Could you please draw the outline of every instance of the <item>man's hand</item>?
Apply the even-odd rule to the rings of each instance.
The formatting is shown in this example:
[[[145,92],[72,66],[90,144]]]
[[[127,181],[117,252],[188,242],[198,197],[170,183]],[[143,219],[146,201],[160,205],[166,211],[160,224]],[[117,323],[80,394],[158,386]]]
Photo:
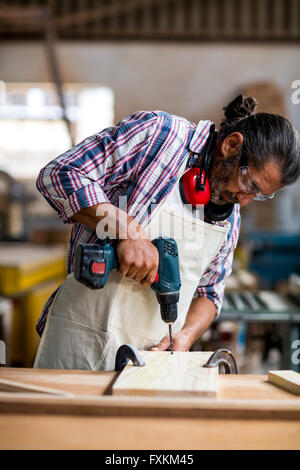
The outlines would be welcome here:
[[[120,240],[117,245],[117,255],[120,265],[119,272],[128,278],[133,279],[140,283],[144,286],[153,284],[157,273],[159,261],[158,249],[147,239],[142,238],[135,240],[130,239],[124,240]]]
[[[213,302],[207,298],[203,297],[199,297],[192,300],[183,328],[177,333],[173,334],[173,347],[174,351],[189,351],[192,346],[202,335],[209,327],[216,315],[216,308]],[[170,350],[170,344],[169,335],[166,335],[159,344],[151,349],[151,351],[161,351]]]
[[[183,330],[180,331],[180,332],[173,334],[173,350],[176,351],[189,351],[189,350],[192,345],[190,335],[189,335]],[[163,351],[170,350],[170,340],[169,335],[165,335],[159,344],[154,347],[151,348],[151,351]]]
[[[117,255],[120,265],[119,272],[128,278],[133,279],[145,286],[150,285],[154,282],[157,273],[159,261],[158,249],[150,242],[142,226],[131,216],[109,203],[102,203],[82,210],[73,217],[73,221],[82,223],[90,227],[95,230],[99,230],[99,224],[101,224],[100,229],[105,229],[104,233],[96,231],[98,236],[102,236],[118,239],[117,248]],[[114,233],[114,237],[111,237],[110,233]]]

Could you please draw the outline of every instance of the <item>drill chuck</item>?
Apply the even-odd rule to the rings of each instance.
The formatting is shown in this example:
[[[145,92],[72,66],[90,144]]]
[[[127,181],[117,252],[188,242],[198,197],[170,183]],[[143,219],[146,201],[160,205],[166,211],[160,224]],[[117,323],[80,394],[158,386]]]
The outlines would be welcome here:
[[[158,302],[159,302],[161,311],[161,316],[162,320],[166,323],[173,323],[176,321],[177,317],[177,305],[179,298],[179,292],[176,292],[172,293],[160,294],[158,293],[156,294]]]

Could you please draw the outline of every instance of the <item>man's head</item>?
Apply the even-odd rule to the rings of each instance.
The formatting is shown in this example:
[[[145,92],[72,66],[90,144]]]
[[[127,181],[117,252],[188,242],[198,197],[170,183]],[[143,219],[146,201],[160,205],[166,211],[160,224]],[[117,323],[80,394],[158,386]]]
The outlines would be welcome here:
[[[297,131],[287,119],[277,115],[265,113],[254,113],[257,104],[255,98],[249,97],[244,97],[240,95],[224,109],[226,118],[221,124],[218,142],[213,155],[210,176],[212,199],[216,204],[237,203],[244,207],[255,198],[260,200],[267,199],[284,186],[294,182],[300,174],[300,152],[299,137]]]

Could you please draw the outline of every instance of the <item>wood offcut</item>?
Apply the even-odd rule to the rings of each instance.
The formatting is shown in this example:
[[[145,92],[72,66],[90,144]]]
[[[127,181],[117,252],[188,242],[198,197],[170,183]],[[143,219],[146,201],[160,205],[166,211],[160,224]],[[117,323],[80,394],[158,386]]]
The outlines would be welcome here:
[[[297,395],[300,395],[300,373],[290,370],[284,370],[280,371],[268,371],[268,380],[273,384]]]

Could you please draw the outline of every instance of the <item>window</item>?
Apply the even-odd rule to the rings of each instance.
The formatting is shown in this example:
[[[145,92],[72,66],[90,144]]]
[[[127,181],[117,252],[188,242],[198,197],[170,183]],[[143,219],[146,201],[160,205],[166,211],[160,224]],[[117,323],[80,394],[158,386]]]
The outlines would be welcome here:
[[[25,83],[21,84],[0,82],[0,169],[8,173],[15,178],[29,179],[36,178],[40,169],[49,161],[65,151],[71,146],[68,132],[65,124],[62,120],[62,110],[59,104],[54,84]],[[112,90],[105,86],[85,84],[67,84],[64,86],[67,118],[71,121],[77,143],[92,134],[112,125],[114,117],[114,98]]]

